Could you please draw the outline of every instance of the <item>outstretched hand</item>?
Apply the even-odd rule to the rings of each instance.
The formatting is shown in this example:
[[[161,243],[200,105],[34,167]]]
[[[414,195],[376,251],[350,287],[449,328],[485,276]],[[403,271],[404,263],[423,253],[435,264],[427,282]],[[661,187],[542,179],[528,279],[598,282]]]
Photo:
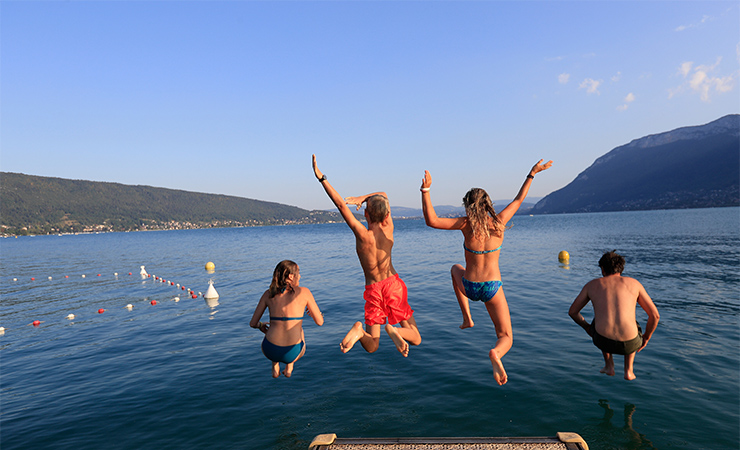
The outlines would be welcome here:
[[[365,197],[345,197],[345,203],[348,205],[356,205],[356,210],[360,211],[363,202],[365,201]]]
[[[551,167],[554,161],[550,160],[547,163],[543,164],[541,163],[545,160],[541,159],[532,168],[530,172],[530,175],[534,176],[534,175]]]
[[[317,164],[316,157],[314,153],[312,156],[312,165],[316,178],[319,179],[323,176],[322,172],[318,169]]]
[[[425,170],[424,178],[422,179],[422,183],[421,188],[424,189],[428,189],[430,188],[432,183],[432,179],[431,175],[429,171]]]

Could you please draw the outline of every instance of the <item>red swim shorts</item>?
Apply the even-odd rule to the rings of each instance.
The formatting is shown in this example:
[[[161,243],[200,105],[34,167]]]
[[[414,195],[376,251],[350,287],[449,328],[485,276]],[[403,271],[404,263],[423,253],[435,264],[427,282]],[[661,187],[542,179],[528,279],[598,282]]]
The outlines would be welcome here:
[[[369,326],[379,324],[385,324],[387,317],[389,324],[394,325],[404,320],[408,320],[412,316],[413,312],[408,303],[407,298],[407,287],[397,274],[381,281],[366,286],[364,294],[365,304],[365,324]]]

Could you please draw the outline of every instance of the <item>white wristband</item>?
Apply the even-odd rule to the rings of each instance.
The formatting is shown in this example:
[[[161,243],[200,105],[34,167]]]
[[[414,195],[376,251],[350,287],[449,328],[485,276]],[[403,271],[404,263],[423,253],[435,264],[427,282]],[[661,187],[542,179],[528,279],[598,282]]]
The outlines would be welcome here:
[[[430,188],[421,188],[420,191],[423,192],[429,192],[430,190]]]

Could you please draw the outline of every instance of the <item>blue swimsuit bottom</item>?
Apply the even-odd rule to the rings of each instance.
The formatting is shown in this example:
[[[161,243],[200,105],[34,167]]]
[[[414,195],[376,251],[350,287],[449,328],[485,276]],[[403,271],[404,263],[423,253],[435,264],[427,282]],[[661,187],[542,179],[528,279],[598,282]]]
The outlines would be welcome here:
[[[491,300],[502,286],[502,281],[498,280],[483,282],[471,282],[463,277],[462,281],[466,296],[471,300],[487,302]]]
[[[268,341],[267,338],[264,338],[261,347],[264,355],[269,359],[274,362],[292,363],[297,359],[304,347],[305,343],[302,341],[297,344],[289,346],[278,346]]]

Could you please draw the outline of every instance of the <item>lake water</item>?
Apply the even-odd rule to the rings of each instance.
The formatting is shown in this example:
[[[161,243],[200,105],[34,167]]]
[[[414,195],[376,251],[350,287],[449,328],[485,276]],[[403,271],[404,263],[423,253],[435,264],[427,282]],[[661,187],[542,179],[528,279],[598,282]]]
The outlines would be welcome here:
[[[510,382],[501,388],[494,383],[487,355],[496,338],[483,304],[471,304],[475,328],[460,331],[461,316],[450,283],[449,266],[463,262],[462,234],[429,229],[419,220],[396,221],[395,266],[407,284],[423,342],[404,359],[384,333],[377,353],[367,355],[359,345],[344,355],[338,345],[350,326],[363,317],[363,279],[350,230],[343,224],[33,237],[0,240],[0,325],[7,329],[0,339],[0,442],[3,449],[305,449],[316,434],[335,433],[341,437],[456,436],[551,436],[560,430],[580,433],[592,449],[688,449],[737,450],[740,439],[740,355],[738,319],[740,311],[740,208],[606,213],[514,217],[501,251],[501,268],[514,329],[514,346],[504,359]],[[566,311],[584,283],[599,275],[597,261],[602,253],[615,248],[627,258],[625,274],[641,280],[661,312],[661,322],[649,345],[635,358],[636,381],[623,381],[619,356],[615,378],[600,374],[602,356]],[[307,351],[291,378],[271,379],[270,364],[260,351],[262,334],[247,324],[278,260],[293,259],[301,266],[302,284],[312,291],[326,317],[323,328],[305,320]],[[211,277],[220,295],[217,305],[188,297],[177,286],[139,277],[139,265],[167,280],[204,293]],[[558,263],[557,254],[564,249],[572,255],[568,267]],[[213,260],[217,271],[210,276],[203,268]],[[638,307],[638,318],[644,327],[646,316]]]

